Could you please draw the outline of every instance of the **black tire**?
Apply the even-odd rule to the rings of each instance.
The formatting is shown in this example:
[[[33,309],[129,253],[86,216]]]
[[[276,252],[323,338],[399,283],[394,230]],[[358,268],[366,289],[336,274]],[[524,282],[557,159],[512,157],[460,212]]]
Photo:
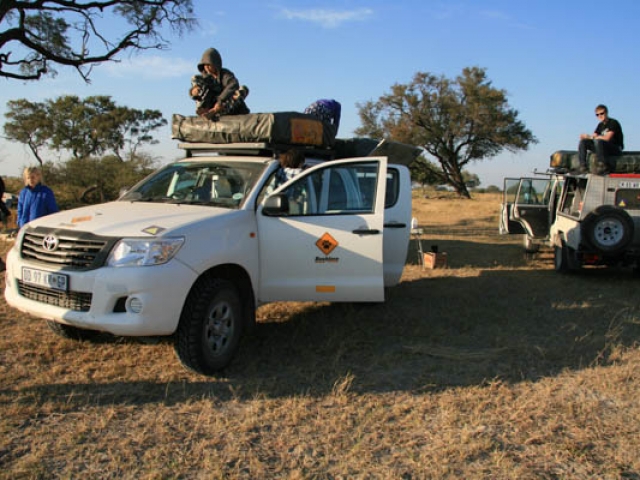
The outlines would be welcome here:
[[[560,273],[569,273],[577,271],[581,268],[581,264],[577,257],[576,251],[565,244],[564,240],[561,245],[562,246],[555,245],[554,250],[554,266],[556,271]]]
[[[523,245],[526,253],[530,253],[531,254],[536,253],[540,250],[540,246],[539,244],[534,242],[532,238],[525,234],[524,236]]]
[[[554,249],[554,267],[556,272],[563,273],[568,273],[568,268],[565,249],[555,244]]]
[[[626,211],[616,207],[606,205],[599,207],[588,215],[582,223],[582,237],[588,246],[598,252],[609,255],[616,255],[625,251],[633,239],[634,233],[634,226],[633,221]]]
[[[52,331],[57,335],[64,338],[77,341],[90,341],[95,339],[102,334],[101,332],[93,330],[82,329],[68,325],[48,320],[47,319],[47,324],[51,331]]]
[[[190,294],[183,309],[177,331],[175,346],[176,353],[182,364],[194,372],[206,375],[212,375],[226,367],[230,362],[237,351],[244,324],[242,306],[237,289],[230,281],[206,277],[197,282]]]

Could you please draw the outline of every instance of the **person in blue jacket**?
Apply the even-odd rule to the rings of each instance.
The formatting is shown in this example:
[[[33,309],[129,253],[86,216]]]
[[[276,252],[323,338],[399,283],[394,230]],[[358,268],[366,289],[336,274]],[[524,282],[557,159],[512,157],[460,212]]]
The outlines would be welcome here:
[[[23,177],[25,186],[20,192],[18,200],[17,213],[17,222],[19,229],[29,222],[43,216],[59,211],[53,192],[49,187],[41,184],[42,175],[39,167],[26,167],[23,173]]]

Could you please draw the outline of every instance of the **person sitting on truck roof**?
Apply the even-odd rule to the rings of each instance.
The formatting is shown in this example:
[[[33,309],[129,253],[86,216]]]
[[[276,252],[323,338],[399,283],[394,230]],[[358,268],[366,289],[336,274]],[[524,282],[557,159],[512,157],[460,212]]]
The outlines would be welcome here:
[[[245,85],[241,86],[233,72],[222,67],[222,59],[220,53],[214,48],[208,48],[203,54],[198,67],[201,74],[192,76],[191,82],[190,97],[196,101],[196,114],[214,120],[221,115],[232,115],[247,114],[251,112],[244,101],[250,91]]]
[[[597,165],[592,173],[603,175],[608,173],[614,169],[608,157],[621,155],[624,146],[623,141],[623,133],[620,123],[616,120],[608,116],[608,108],[604,105],[600,104],[595,109],[595,113],[599,120],[599,122],[593,134],[584,133],[580,135],[579,149],[579,173],[586,173],[589,171],[587,163],[588,151],[594,151],[597,156]]]

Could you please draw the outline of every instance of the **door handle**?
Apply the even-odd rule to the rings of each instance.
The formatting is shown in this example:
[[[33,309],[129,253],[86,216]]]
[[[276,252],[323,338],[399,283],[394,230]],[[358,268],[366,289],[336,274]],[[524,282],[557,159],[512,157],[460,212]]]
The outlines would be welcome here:
[[[388,228],[399,229],[406,228],[407,225],[404,223],[386,223],[385,225],[384,223],[384,228]]]
[[[376,235],[381,233],[378,229],[357,229],[352,231],[352,233],[360,235]]]

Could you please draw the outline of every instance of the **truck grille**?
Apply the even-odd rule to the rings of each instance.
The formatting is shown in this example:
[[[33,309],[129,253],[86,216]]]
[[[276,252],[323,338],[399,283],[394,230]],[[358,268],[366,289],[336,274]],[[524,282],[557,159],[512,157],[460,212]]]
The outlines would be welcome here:
[[[91,305],[92,297],[92,293],[76,292],[65,292],[27,284],[19,280],[18,283],[18,291],[21,296],[31,300],[56,306],[76,311],[84,312],[89,311]]]
[[[101,237],[89,233],[70,230],[54,229],[38,227],[27,230],[23,238],[21,249],[21,255],[24,259],[36,261],[46,264],[61,267],[66,270],[89,270],[97,268],[103,265],[109,252],[117,240],[111,237]]]

